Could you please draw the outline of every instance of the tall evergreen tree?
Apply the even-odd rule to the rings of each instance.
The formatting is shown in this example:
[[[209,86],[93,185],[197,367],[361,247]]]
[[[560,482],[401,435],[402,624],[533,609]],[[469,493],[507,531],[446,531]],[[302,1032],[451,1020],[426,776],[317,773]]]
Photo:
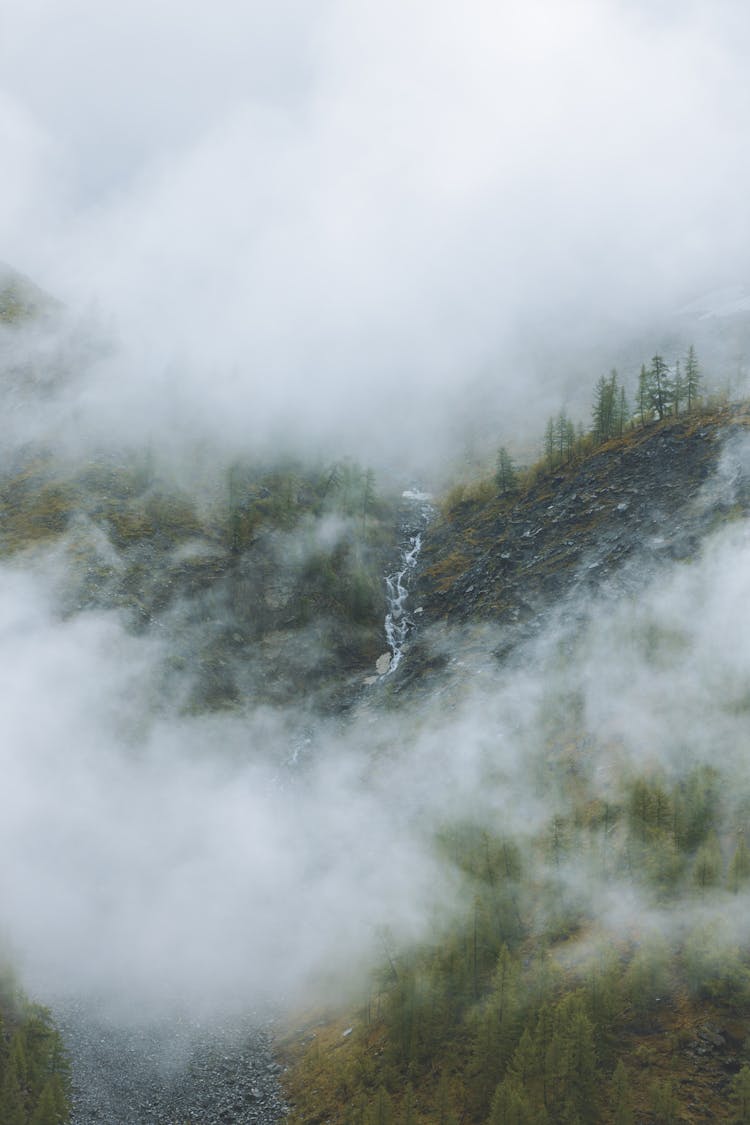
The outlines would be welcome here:
[[[27,1125],[27,1116],[25,1106],[25,1100],[14,1057],[10,1055],[7,1062],[2,1087],[0,1091],[0,1120],[5,1125]]]
[[[732,1081],[731,1092],[731,1099],[734,1112],[733,1121],[737,1125],[750,1125],[750,1068],[746,1063]]]
[[[630,1086],[626,1070],[621,1060],[619,1060],[614,1072],[612,1081],[611,1098],[614,1125],[633,1125],[634,1119]]]
[[[530,1125],[535,1119],[523,1090],[512,1080],[507,1078],[498,1086],[493,1098],[488,1125]]]
[[[680,361],[679,358],[675,363],[674,375],[672,381],[672,402],[674,414],[679,417],[681,407],[685,405],[686,395],[686,383],[682,373]]]
[[[608,378],[601,376],[596,385],[593,412],[593,431],[594,441],[598,444],[606,442],[613,436],[615,423],[616,405],[618,398],[617,375],[614,370]]]
[[[743,834],[740,838],[729,865],[727,882],[730,890],[735,894],[750,881],[750,852]]]
[[[669,412],[672,400],[672,392],[668,366],[661,355],[657,354],[652,358],[652,363],[649,374],[649,395],[650,405],[659,420],[663,420]]]
[[[402,1117],[403,1125],[416,1125],[417,1120],[416,1115],[417,1110],[416,1105],[416,1099],[413,1086],[409,1083],[406,1088],[402,1111]]]
[[[598,444],[604,443],[614,437],[622,436],[627,419],[627,401],[624,387],[619,384],[617,371],[613,368],[608,378],[602,375],[596,385],[593,409],[593,440]]]
[[[498,451],[496,461],[495,483],[496,482],[500,495],[506,495],[516,491],[517,487],[517,475],[512,459],[505,446],[502,446]]]
[[[621,385],[620,389],[616,423],[617,429],[617,436],[622,436],[628,423],[628,406],[627,397],[624,385]]]
[[[690,345],[685,362],[685,373],[684,377],[685,389],[685,398],[687,411],[690,412],[694,409],[697,403],[700,391],[701,374],[695,351],[694,346]]]
[[[551,417],[547,423],[544,441],[544,455],[546,460],[550,462],[554,462],[556,458],[557,445],[555,419]]]
[[[639,375],[638,390],[638,411],[640,418],[641,425],[644,426],[652,418],[650,377],[644,363],[642,364]]]

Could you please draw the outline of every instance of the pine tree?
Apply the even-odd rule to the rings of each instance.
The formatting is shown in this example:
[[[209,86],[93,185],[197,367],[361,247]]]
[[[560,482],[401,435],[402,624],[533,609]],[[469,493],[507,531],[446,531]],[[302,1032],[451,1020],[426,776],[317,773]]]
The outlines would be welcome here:
[[[500,495],[507,495],[517,490],[517,476],[514,464],[506,448],[503,445],[497,452],[495,479]]]
[[[508,1074],[518,1088],[523,1089],[529,1086],[538,1073],[538,1057],[534,1047],[532,1038],[527,1027],[523,1033],[514,1054],[508,1070]]]
[[[596,385],[593,412],[593,431],[594,441],[598,444],[604,443],[612,436],[617,393],[616,382],[616,372],[613,372],[609,379],[602,375]]]
[[[565,998],[559,1006],[559,1033],[562,1043],[562,1074],[564,1085],[564,1102],[570,1111],[579,1117],[582,1123],[595,1120],[596,1055],[593,1033],[593,1025],[586,1014],[581,997],[575,995]]]
[[[530,1125],[535,1120],[523,1091],[511,1079],[505,1079],[498,1086],[493,1098],[488,1125]]]
[[[734,1112],[733,1121],[738,1125],[750,1125],[750,1067],[744,1065],[732,1081],[731,1094],[731,1101]]]
[[[650,1096],[651,1108],[656,1121],[661,1125],[673,1125],[677,1120],[678,1105],[671,1082],[667,1080],[661,1081],[656,1080],[650,1088]]]
[[[572,459],[575,447],[576,436],[574,423],[563,413],[559,416],[558,423],[560,438],[561,458],[568,462]]]
[[[544,442],[544,455],[546,460],[553,464],[556,458],[557,445],[555,419],[550,417],[546,426]]]
[[[569,462],[572,458],[575,450],[576,433],[574,424],[567,414],[565,410],[561,410],[558,415],[548,420],[545,433],[544,446],[545,459],[553,465]]]
[[[0,1092],[0,1121],[5,1125],[26,1125],[27,1117],[22,1089],[14,1057],[12,1055],[8,1057],[2,1088]]]
[[[750,851],[746,843],[744,835],[741,835],[738,843],[729,865],[728,876],[727,880],[729,889],[735,894],[750,881]]]
[[[621,437],[625,430],[628,420],[628,405],[625,387],[621,385],[620,390],[616,416],[616,428],[617,436]]]
[[[30,1120],[30,1125],[58,1125],[62,1119],[59,1115],[52,1083],[48,1082],[44,1087]]]
[[[551,1005],[545,1003],[538,1010],[536,1026],[534,1031],[533,1042],[536,1059],[536,1063],[540,1077],[542,1100],[545,1107],[550,1110],[554,1100],[557,1071],[557,1053],[555,1043],[555,1023],[554,1012]]]
[[[687,411],[691,412],[697,404],[700,391],[701,374],[694,347],[690,345],[685,362],[685,375],[684,379],[685,387],[685,395]]]
[[[668,366],[661,355],[657,354],[652,359],[652,364],[649,374],[649,404],[659,420],[663,420],[669,412],[672,399],[672,390]]]
[[[402,1113],[402,1119],[403,1125],[416,1125],[416,1099],[413,1086],[408,1084],[405,1091]]]
[[[374,508],[376,500],[376,493],[375,474],[372,469],[367,469],[363,476],[362,497],[362,534],[364,539],[366,532],[366,523],[367,517]]]
[[[626,1069],[620,1059],[614,1072],[612,1081],[611,1100],[614,1125],[633,1125],[634,1119],[630,1086]]]
[[[686,384],[682,374],[679,358],[675,364],[675,369],[672,384],[672,400],[674,413],[677,417],[680,412],[680,408],[684,404],[686,397]]]
[[[647,421],[650,421],[652,417],[651,400],[651,387],[649,374],[644,364],[640,368],[638,387],[638,410],[640,417],[641,425],[645,426]]]
[[[457,1125],[456,1117],[453,1111],[450,1087],[447,1079],[444,1074],[440,1080],[437,1093],[437,1104],[435,1118],[435,1125]]]
[[[619,386],[617,370],[613,368],[608,378],[602,376],[596,384],[593,411],[593,435],[595,443],[600,444],[623,434],[627,418],[627,402],[624,387]]]
[[[391,1100],[386,1090],[382,1086],[378,1092],[374,1106],[369,1114],[373,1125],[392,1125],[393,1117]]]
[[[693,867],[693,883],[702,891],[718,884],[722,875],[723,862],[718,838],[715,832],[711,832],[704,843],[700,847],[696,855]]]

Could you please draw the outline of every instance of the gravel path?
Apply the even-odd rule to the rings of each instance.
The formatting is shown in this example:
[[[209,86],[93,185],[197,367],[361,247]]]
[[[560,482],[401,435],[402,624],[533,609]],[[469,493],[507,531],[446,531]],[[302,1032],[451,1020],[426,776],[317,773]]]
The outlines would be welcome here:
[[[271,1055],[268,1033],[255,1027],[224,1024],[203,1025],[184,1019],[154,1021],[140,1027],[126,1027],[75,1002],[65,1001],[52,1008],[72,1060],[73,1106],[71,1125],[272,1125],[284,1119],[286,1111],[277,1077],[281,1069]]]

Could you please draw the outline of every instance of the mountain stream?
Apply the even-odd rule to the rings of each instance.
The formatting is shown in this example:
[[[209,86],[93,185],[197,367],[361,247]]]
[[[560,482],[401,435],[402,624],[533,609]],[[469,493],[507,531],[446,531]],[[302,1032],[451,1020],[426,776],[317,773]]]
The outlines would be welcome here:
[[[410,582],[415,572],[422,544],[422,534],[435,514],[429,494],[415,490],[407,490],[401,494],[405,504],[402,522],[402,541],[400,554],[399,569],[385,578],[388,609],[385,619],[385,636],[391,654],[386,666],[379,665],[378,670],[387,675],[393,673],[400,664],[409,635],[414,626],[413,615],[406,609]]]

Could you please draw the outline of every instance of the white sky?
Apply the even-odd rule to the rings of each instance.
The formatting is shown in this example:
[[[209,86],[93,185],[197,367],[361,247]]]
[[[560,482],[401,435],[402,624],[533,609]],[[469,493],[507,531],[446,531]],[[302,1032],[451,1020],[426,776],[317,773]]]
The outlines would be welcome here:
[[[111,5],[84,0],[7,0],[0,11],[0,128],[4,170],[0,187],[0,256],[78,309],[96,307],[121,340],[120,360],[108,370],[100,397],[116,420],[170,421],[179,386],[181,427],[207,424],[235,439],[287,428],[338,439],[346,431],[353,451],[412,438],[416,420],[453,410],[463,385],[491,369],[510,415],[551,385],[547,365],[558,338],[572,348],[599,333],[625,334],[666,314],[703,290],[748,277],[749,12],[733,0],[638,4],[603,0],[430,0],[342,0],[196,3],[172,0]],[[600,371],[580,373],[590,386]]]

